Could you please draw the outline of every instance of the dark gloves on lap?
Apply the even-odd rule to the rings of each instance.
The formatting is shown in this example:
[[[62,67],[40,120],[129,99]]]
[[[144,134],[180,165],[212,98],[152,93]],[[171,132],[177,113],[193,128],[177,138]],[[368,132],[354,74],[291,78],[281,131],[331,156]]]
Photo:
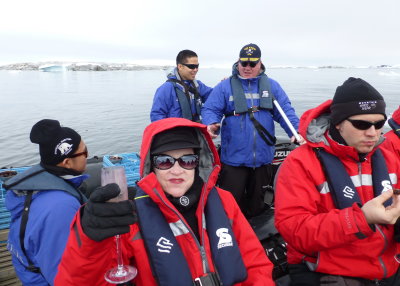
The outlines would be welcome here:
[[[119,202],[106,202],[115,197],[120,193],[120,187],[114,183],[105,186],[96,188],[94,192],[91,195],[89,200],[81,212],[83,212],[81,222],[84,233],[90,238],[96,241],[100,241],[106,238],[119,234],[123,234],[129,232],[130,225],[136,223],[137,219],[134,202],[131,200],[127,200]]]

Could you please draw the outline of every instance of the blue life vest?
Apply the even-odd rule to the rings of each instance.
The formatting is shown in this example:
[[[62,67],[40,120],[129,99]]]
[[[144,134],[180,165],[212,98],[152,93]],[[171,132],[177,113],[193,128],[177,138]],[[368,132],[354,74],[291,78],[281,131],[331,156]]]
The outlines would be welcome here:
[[[18,174],[6,181],[3,185],[4,188],[8,190],[23,191],[38,191],[55,190],[59,190],[64,191],[76,198],[81,204],[85,203],[87,199],[84,195],[70,184],[63,179],[48,172],[44,168],[39,165],[36,165],[22,173]]]
[[[40,268],[34,265],[30,258],[26,254],[24,242],[26,226],[28,221],[31,202],[32,200],[33,192],[52,190],[58,190],[66,192],[74,197],[82,204],[86,202],[87,198],[78,190],[68,183],[63,179],[48,172],[40,165],[36,165],[22,173],[18,174],[7,181],[3,186],[5,189],[14,191],[19,195],[24,195],[25,197],[24,206],[21,215],[20,229],[19,236],[20,246],[23,253],[24,254],[29,265],[24,267],[29,271],[40,274],[41,272]]]
[[[391,128],[392,128],[396,135],[400,138],[400,124],[396,123],[396,121],[392,118],[388,120],[388,123]]]
[[[241,114],[246,113],[250,111],[255,111],[253,110],[249,110],[246,99],[241,80],[239,79],[237,75],[233,75],[230,79],[235,109],[235,114]],[[258,85],[258,89],[260,100],[260,104],[258,108],[260,109],[269,110],[273,110],[273,95],[271,91],[269,81],[267,75],[263,74],[259,76]]]
[[[195,92],[193,93],[194,97],[195,113],[192,113],[191,104],[191,99],[189,91],[187,85],[182,81],[172,78],[167,80],[167,82],[171,82],[174,86],[175,90],[181,109],[182,113],[182,117],[186,119],[198,122],[200,120],[200,116],[201,112],[202,102],[197,89],[198,85],[196,80],[193,81],[194,85]],[[185,90],[184,92],[178,85],[182,86]]]
[[[210,271],[208,266],[207,257],[204,248],[198,241],[194,234],[182,219],[174,223],[168,223],[160,210],[152,200],[142,189],[138,188],[135,199],[141,234],[143,238],[155,276],[159,285],[167,286],[171,285],[178,286],[185,286],[194,284],[189,267],[182,250],[175,237],[176,236],[190,233],[197,244],[202,257],[205,275]],[[205,209],[205,223],[209,237],[213,259],[215,266],[223,285],[231,285],[243,281],[247,278],[247,272],[229,221],[223,208],[222,202],[215,188],[210,191]],[[181,217],[180,213],[176,213]]]
[[[326,152],[320,148],[314,148],[320,161],[327,179],[331,195],[335,204],[338,209],[343,209],[351,206],[355,203],[361,204],[361,200],[355,187],[342,162],[335,156]],[[385,161],[380,149],[377,149],[372,156],[372,180],[375,197],[383,193],[383,192],[393,188],[390,179]],[[392,201],[391,199],[385,202],[385,206],[389,206]]]
[[[233,97],[234,105],[235,109],[233,113],[228,113],[224,114],[226,117],[234,115],[248,114],[250,119],[253,124],[259,135],[266,144],[270,146],[274,146],[276,142],[276,137],[269,132],[259,121],[255,118],[254,113],[260,110],[267,110],[269,111],[273,109],[273,102],[274,98],[270,88],[268,77],[264,74],[260,75],[258,82],[259,102],[259,106],[253,106],[248,109],[247,101],[241,81],[236,74],[232,76],[230,80]]]

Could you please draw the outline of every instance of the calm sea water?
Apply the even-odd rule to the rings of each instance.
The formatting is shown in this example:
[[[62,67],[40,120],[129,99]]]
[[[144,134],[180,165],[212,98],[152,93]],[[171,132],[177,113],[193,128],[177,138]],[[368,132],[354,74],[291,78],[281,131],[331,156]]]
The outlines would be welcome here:
[[[165,81],[167,71],[159,70],[141,71],[79,72],[50,73],[35,71],[0,71],[0,167],[18,167],[34,164],[39,161],[38,146],[30,142],[29,135],[32,125],[43,118],[57,119],[65,126],[71,127],[79,132],[88,146],[90,156],[131,152],[138,152],[140,148],[142,131],[150,123],[149,114],[154,93],[158,86]],[[269,69],[268,75],[277,80],[288,94],[299,116],[305,111],[332,97],[337,86],[343,83],[349,76],[360,77],[368,81],[384,95],[388,108],[388,113],[393,112],[400,104],[400,69]],[[199,71],[198,78],[208,85],[213,86],[230,74],[230,69],[203,69]],[[278,134],[283,131],[278,129]]]

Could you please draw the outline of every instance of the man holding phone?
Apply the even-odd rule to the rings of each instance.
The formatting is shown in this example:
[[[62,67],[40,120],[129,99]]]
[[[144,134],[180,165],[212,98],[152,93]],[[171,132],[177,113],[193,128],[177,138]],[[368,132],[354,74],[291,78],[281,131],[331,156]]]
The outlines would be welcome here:
[[[334,97],[316,107],[305,112],[301,118],[299,130],[308,142],[290,153],[281,166],[276,180],[275,221],[276,227],[288,244],[287,255],[292,286],[345,285],[380,285],[395,286],[400,285],[399,257],[398,253],[399,246],[395,223],[400,215],[400,197],[394,194],[394,190],[399,188],[400,164],[399,158],[392,152],[381,145],[383,141],[382,130],[386,121],[386,104],[381,94],[372,86],[362,79],[350,77],[342,85],[337,87]]]

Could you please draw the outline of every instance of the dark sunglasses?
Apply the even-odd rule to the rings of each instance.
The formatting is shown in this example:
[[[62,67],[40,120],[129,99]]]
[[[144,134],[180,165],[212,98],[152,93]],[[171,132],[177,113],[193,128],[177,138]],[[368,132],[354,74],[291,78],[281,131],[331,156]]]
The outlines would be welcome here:
[[[179,165],[184,169],[189,170],[191,170],[197,167],[199,160],[199,159],[198,155],[192,154],[187,154],[189,155],[184,155],[178,158],[175,158],[171,156],[167,155],[157,155],[153,157],[153,166],[158,169],[163,170],[167,170],[173,167],[176,161],[178,161]]]
[[[249,64],[251,68],[254,68],[258,63],[259,62],[244,61],[240,61],[240,63],[243,67],[247,67]]]
[[[78,157],[84,155],[86,159],[88,156],[88,151],[87,146],[86,146],[84,151],[79,153],[71,154],[73,155],[68,156],[68,158],[73,158]]]
[[[362,130],[367,130],[372,126],[374,126],[376,130],[377,129],[381,129],[384,125],[386,121],[385,119],[380,121],[375,122],[375,123],[367,121],[361,120],[345,119],[348,121],[357,129]]]
[[[189,64],[181,63],[181,65],[183,65],[187,67],[192,70],[194,69],[198,69],[199,68],[199,64]]]

